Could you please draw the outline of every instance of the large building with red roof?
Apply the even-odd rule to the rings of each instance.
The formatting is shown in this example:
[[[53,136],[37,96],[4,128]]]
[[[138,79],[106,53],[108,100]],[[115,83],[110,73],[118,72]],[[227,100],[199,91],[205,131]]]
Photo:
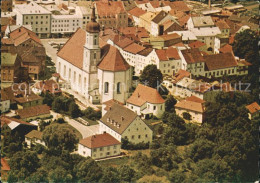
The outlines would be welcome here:
[[[100,47],[99,42],[100,25],[97,23],[95,13],[95,8],[93,8],[92,13],[91,22],[88,23],[85,30],[79,28],[66,43],[58,53],[56,65],[57,71],[60,75],[71,87],[71,88],[87,98],[90,102],[95,103],[104,102],[108,100],[114,99],[124,103],[128,97],[131,86],[132,74],[131,67],[125,60],[117,48],[104,43],[102,48]]]

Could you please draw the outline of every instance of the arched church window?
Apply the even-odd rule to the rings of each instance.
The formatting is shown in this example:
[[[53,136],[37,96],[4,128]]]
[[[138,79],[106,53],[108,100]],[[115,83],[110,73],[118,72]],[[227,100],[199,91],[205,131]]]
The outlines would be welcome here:
[[[71,78],[71,69],[69,69],[69,81]]]
[[[108,93],[109,91],[109,83],[107,82],[105,82],[104,89],[104,93]]]
[[[98,44],[97,43],[97,39],[95,37],[94,41],[94,45]]]
[[[121,83],[119,81],[117,84],[117,93],[120,94],[121,92]]]
[[[73,80],[75,84],[76,81],[76,72],[74,70],[74,79]]]
[[[64,74],[63,74],[65,78],[66,76],[66,65],[64,65]]]
[[[80,87],[81,85],[81,75],[79,73],[78,83]]]

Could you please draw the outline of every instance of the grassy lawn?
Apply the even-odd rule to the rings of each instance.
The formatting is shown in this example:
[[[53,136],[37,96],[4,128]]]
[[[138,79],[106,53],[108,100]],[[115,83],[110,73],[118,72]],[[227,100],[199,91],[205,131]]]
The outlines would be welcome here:
[[[97,121],[91,120],[87,118],[84,116],[80,118],[82,118],[83,119],[87,121],[88,121],[90,126],[93,125],[97,125],[99,123]]]
[[[121,158],[117,158],[108,160],[98,161],[97,163],[102,166],[105,167],[111,166],[113,167],[117,167],[121,165],[129,164],[130,159],[128,158],[130,157],[119,157]]]
[[[78,139],[82,139],[82,136],[80,132],[76,129],[67,123],[62,123],[64,124],[59,124],[59,125],[72,129],[74,133],[75,133],[78,138]],[[59,123],[55,123],[53,121],[50,125],[58,124]]]

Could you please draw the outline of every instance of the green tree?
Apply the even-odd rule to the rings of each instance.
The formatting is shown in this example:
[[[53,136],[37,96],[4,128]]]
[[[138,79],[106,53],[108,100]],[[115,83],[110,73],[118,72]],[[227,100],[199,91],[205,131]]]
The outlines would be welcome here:
[[[49,149],[53,149],[59,151],[57,152],[61,152],[63,150],[67,150],[70,152],[71,152],[76,149],[76,145],[77,145],[79,139],[76,136],[72,129],[58,124],[52,124],[54,125],[47,126],[45,130],[43,132],[43,140],[46,144]]]
[[[20,151],[16,153],[15,153],[10,160],[9,165],[10,163],[11,171],[11,175],[16,176],[18,180],[24,180],[37,170],[39,166],[39,160],[36,153],[31,151]]]
[[[69,106],[69,113],[72,118],[75,118],[81,116],[81,110],[80,110],[78,105],[74,102],[71,102]]]
[[[120,182],[120,179],[118,175],[119,174],[117,169],[113,167],[105,167],[103,170],[103,175],[101,179],[100,180],[101,183],[111,183]]]
[[[102,170],[99,165],[98,165],[96,161],[95,161],[91,158],[88,157],[87,159],[80,161],[76,167],[77,172],[76,174],[78,179],[82,182],[97,182],[101,179],[102,175]]]
[[[153,88],[157,88],[162,82],[163,78],[163,76],[161,72],[157,67],[156,65],[150,64],[152,65],[147,65],[144,69],[142,74],[141,74],[139,79],[140,81],[140,82],[144,83],[148,83],[149,86]]]
[[[174,107],[177,102],[177,101],[172,95],[168,95],[165,102],[165,111],[169,112],[173,112],[174,111]]]
[[[41,93],[41,95],[43,98],[43,104],[46,104],[51,107],[54,100],[54,95],[48,92],[44,93]]]
[[[120,180],[123,181],[127,182],[131,182],[135,180],[135,174],[136,174],[135,170],[131,168],[127,165],[122,165],[118,168]]]
[[[97,111],[92,108],[93,107],[89,107],[83,111],[83,113],[85,116],[87,118],[91,120],[96,120],[100,119],[102,115],[101,116],[101,111],[99,110]]]

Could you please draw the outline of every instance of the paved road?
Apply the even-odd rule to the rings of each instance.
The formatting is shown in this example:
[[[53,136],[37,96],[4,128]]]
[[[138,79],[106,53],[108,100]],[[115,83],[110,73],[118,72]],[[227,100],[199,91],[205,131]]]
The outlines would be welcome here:
[[[46,54],[50,57],[51,57],[53,62],[56,63],[57,57],[57,48],[54,48],[48,43],[52,41],[52,42],[57,43],[64,43],[69,39],[67,38],[61,38],[59,39],[41,39],[41,41],[43,44],[46,50]]]
[[[65,117],[62,115],[51,110],[51,115],[53,115],[53,119],[59,118],[60,117],[64,117],[65,121],[67,121],[69,125],[73,126],[76,129],[80,132],[83,138],[85,138],[89,136],[94,135],[99,133],[99,125],[96,125],[86,126],[82,124],[77,121],[66,116]]]

